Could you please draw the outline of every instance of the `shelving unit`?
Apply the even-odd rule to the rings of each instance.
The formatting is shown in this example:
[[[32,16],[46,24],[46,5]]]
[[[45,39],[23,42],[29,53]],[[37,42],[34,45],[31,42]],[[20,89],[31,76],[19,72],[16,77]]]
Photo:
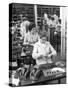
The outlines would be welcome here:
[[[23,4],[19,4],[15,3],[15,5],[13,2],[12,7],[12,20],[20,20],[20,14],[22,14],[22,15],[27,17],[30,22],[34,22],[35,18],[34,17],[34,5]]]

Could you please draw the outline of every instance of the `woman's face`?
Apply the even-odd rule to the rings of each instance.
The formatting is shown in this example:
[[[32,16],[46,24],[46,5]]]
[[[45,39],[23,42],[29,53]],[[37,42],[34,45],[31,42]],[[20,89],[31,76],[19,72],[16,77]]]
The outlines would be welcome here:
[[[30,32],[33,34],[36,34],[36,29],[34,29]]]
[[[47,40],[47,38],[45,37],[43,37],[40,39],[41,43],[45,43]]]

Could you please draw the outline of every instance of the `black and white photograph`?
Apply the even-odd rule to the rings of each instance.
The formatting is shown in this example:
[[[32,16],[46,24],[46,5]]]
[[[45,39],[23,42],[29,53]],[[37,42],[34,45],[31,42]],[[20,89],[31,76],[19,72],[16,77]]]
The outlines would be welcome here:
[[[67,8],[66,6],[56,5],[50,5],[44,4],[46,5],[38,4],[14,3],[10,3],[9,6],[9,86],[15,87],[28,86],[46,85],[64,84],[66,84],[66,79],[67,79],[66,75],[67,71],[67,61],[66,57],[67,53],[67,16],[66,12]]]

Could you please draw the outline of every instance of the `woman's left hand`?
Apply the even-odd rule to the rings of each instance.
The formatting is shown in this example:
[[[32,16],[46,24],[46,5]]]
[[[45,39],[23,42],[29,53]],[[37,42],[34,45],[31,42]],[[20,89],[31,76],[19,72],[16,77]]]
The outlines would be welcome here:
[[[50,54],[46,57],[51,58],[52,54]]]

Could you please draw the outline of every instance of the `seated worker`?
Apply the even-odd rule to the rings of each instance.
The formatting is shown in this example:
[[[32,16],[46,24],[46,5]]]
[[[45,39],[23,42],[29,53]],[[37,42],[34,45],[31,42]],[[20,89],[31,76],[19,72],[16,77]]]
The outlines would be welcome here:
[[[38,32],[37,32],[35,27],[33,27],[32,30],[28,31],[28,32],[25,36],[24,40],[24,44],[34,45],[34,43],[36,43],[39,39],[39,37]]]
[[[55,50],[47,40],[47,33],[45,31],[40,33],[40,37],[39,41],[34,44],[33,52],[32,53],[32,57],[36,60],[36,64],[39,65],[48,63],[52,63],[51,56],[56,55],[57,54]]]

